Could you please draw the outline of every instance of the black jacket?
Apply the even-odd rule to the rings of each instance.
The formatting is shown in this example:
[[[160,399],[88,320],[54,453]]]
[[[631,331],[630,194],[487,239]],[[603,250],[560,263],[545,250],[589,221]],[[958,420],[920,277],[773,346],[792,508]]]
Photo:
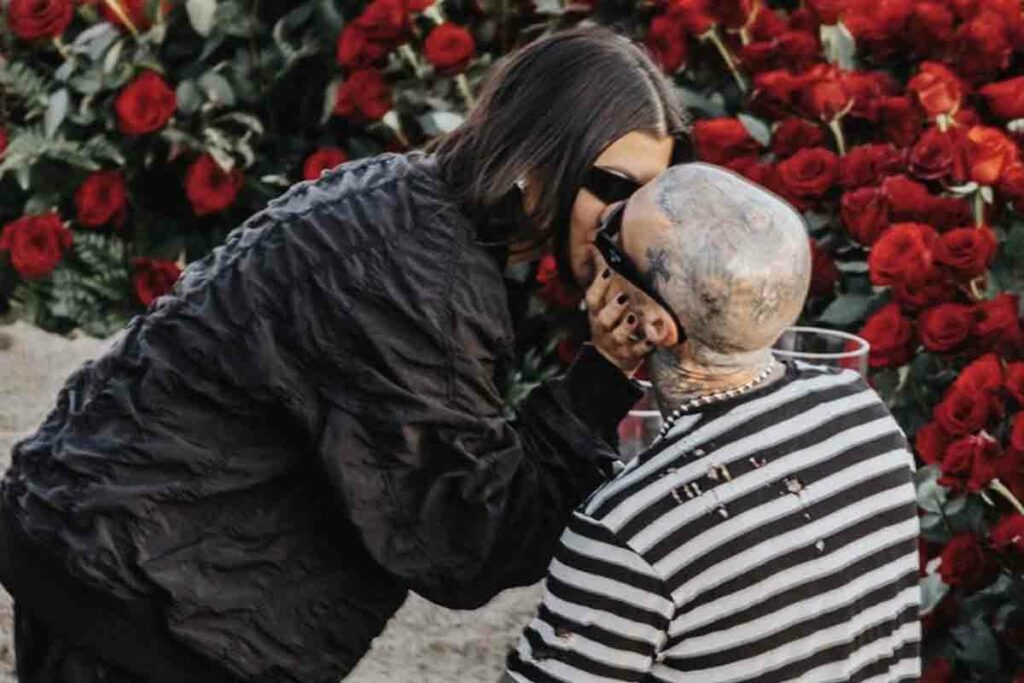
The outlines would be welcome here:
[[[500,261],[474,239],[475,232],[439,179],[433,157],[388,155],[346,165],[312,182],[300,183],[232,233],[224,246],[187,270],[173,292],[133,321],[105,356],[75,372],[60,393],[56,407],[36,433],[17,445],[1,490],[5,518],[0,575],[19,603],[46,613],[97,603],[76,636],[100,642],[168,632],[166,647],[141,659],[151,672],[174,664],[145,664],[188,651],[247,680],[332,682],[352,668],[411,589],[445,607],[478,607],[503,589],[541,579],[568,513],[611,472],[615,425],[638,396],[634,385],[590,348],[567,374],[532,391],[515,423],[505,420],[497,381],[511,361],[512,336]],[[138,652],[145,644],[121,643],[109,650]]]

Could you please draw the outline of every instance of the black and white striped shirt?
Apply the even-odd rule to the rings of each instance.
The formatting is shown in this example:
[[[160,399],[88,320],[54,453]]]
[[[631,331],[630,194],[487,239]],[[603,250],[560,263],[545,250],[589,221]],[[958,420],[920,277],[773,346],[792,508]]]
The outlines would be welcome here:
[[[664,437],[597,492],[574,514],[550,567],[542,605],[508,660],[507,677],[517,681],[692,681],[722,683],[742,681],[883,682],[918,679],[920,642],[916,503],[912,479],[913,463],[903,433],[878,397],[856,373],[789,363],[784,378],[749,394],[684,415]]]

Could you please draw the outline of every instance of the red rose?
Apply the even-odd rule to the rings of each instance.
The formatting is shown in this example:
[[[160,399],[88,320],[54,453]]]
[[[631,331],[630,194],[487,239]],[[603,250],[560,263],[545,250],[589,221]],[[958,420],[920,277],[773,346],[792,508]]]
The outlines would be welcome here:
[[[175,93],[157,73],[148,70],[143,72],[124,88],[117,97],[114,104],[121,132],[130,135],[138,135],[153,132],[163,127],[170,119],[174,113],[177,105]]]
[[[820,59],[821,51],[820,41],[816,35],[807,31],[791,30],[780,34],[773,42],[780,57],[780,66],[796,70],[808,68]]]
[[[427,60],[442,74],[451,75],[463,72],[475,53],[476,47],[473,37],[467,29],[461,26],[447,21],[433,29],[428,36],[424,45],[424,53]]]
[[[957,586],[969,591],[983,587],[995,579],[998,572],[998,566],[989,554],[982,546],[979,538],[975,534],[968,532],[956,535],[947,543],[941,554],[941,560],[938,570],[943,581],[948,585]]]
[[[957,389],[990,392],[996,392],[1003,386],[1003,370],[1000,360],[995,354],[989,353],[979,358],[963,369],[953,386]]]
[[[850,111],[850,116],[875,121],[879,119],[881,112],[881,103],[888,97],[896,94],[898,90],[896,82],[887,73],[876,71],[869,72],[859,71],[850,71],[841,73],[841,79],[844,89],[853,99],[853,105]]]
[[[759,162],[756,157],[749,156],[747,157],[740,157],[725,164],[726,167],[744,176],[753,182],[769,189],[776,188],[779,184],[775,168],[772,164]]]
[[[807,82],[803,76],[796,76],[783,69],[776,70],[758,73],[754,76],[751,106],[755,111],[763,113],[772,118],[778,118],[787,114],[788,109],[792,106],[795,97]]]
[[[1018,200],[1024,199],[1024,163],[1017,163],[1011,165],[1003,170],[999,185],[999,191],[1011,199]]]
[[[924,221],[941,231],[970,223],[972,219],[971,208],[966,200],[955,197],[931,197],[926,206],[923,215]]]
[[[7,147],[8,143],[8,136],[6,130],[2,127],[0,127],[0,156],[2,156]]]
[[[975,307],[975,322],[974,333],[980,340],[984,346],[990,348],[997,344],[1004,337],[1017,331],[1018,325],[1018,296],[1003,292],[992,299],[978,303]]]
[[[345,26],[339,36],[336,52],[337,62],[343,67],[350,70],[365,69],[378,64],[386,57],[390,50],[388,45],[370,40],[365,31],[357,24],[353,23]]]
[[[1008,66],[1013,47],[1007,35],[1006,23],[1001,16],[993,12],[983,12],[971,20],[962,24],[957,30],[954,37],[953,58],[959,72],[976,81],[989,78]]]
[[[917,73],[907,84],[908,91],[915,95],[928,116],[933,117],[944,114],[952,114],[959,108],[966,88],[957,76],[943,65],[935,62],[922,62]]]
[[[957,228],[944,233],[939,239],[935,252],[935,260],[947,267],[955,277],[964,280],[969,280],[984,273],[996,253],[998,243],[994,234],[987,226]]]
[[[74,8],[71,0],[11,0],[7,10],[7,23],[12,32],[22,40],[34,40],[42,38],[54,38],[61,35],[72,19]]]
[[[935,419],[946,433],[952,436],[964,436],[978,431],[987,425],[992,415],[993,402],[991,397],[986,393],[965,388],[961,389],[953,388],[946,395],[940,403],[936,405],[933,412]]]
[[[700,119],[693,126],[693,135],[697,156],[702,160],[710,163],[722,165],[736,158],[755,155],[761,150],[761,145],[751,137],[742,122],[735,118]]]
[[[760,0],[717,0],[709,5],[711,16],[720,24],[730,29],[738,29],[744,27],[750,19],[752,14],[758,10]]]
[[[954,672],[952,666],[948,660],[941,657],[936,657],[925,670],[922,677],[919,679],[919,683],[955,683]]]
[[[805,75],[806,84],[802,96],[804,107],[816,117],[824,121],[830,121],[847,111],[853,103],[853,95],[845,87],[841,73],[834,67],[827,67],[819,65]]]
[[[75,201],[78,222],[87,227],[98,227],[108,223],[117,218],[120,223],[123,219],[126,206],[126,194],[124,176],[120,170],[111,170],[91,173],[76,192]]]
[[[938,632],[948,627],[957,617],[959,611],[955,593],[949,591],[932,610],[921,616],[921,623],[922,631],[927,634]]]
[[[119,0],[120,7],[134,26],[138,29],[144,31],[148,30],[153,25],[153,16],[149,10],[149,0]],[[102,14],[105,20],[119,27],[127,27],[119,14],[113,10],[109,4],[101,1]],[[159,10],[162,15],[166,16],[172,8],[170,0],[161,0]]]
[[[870,316],[858,334],[870,343],[869,364],[872,368],[891,367],[899,367],[909,362],[913,355],[912,341],[913,329],[910,322],[901,315],[899,307],[895,304],[888,304]]]
[[[671,74],[679,70],[685,62],[688,54],[688,46],[683,24],[677,17],[670,14],[663,14],[652,19],[646,38],[646,45],[657,61],[665,72]]]
[[[749,34],[753,40],[758,41],[769,40],[780,35],[789,29],[808,31],[803,27],[793,25],[791,13],[789,22],[777,11],[761,4],[753,20],[748,28]],[[815,27],[810,32],[816,34],[819,30]]]
[[[563,366],[570,366],[580,349],[581,345],[569,337],[560,341],[556,348],[556,354]]]
[[[808,0],[806,5],[815,16],[821,24],[830,25],[838,24],[841,15],[849,4],[849,0]]]
[[[877,107],[882,137],[887,141],[901,147],[909,146],[916,140],[922,124],[922,117],[910,97],[904,96],[884,97],[878,100]]]
[[[971,179],[982,185],[996,185],[1005,170],[1019,162],[1019,153],[1015,144],[999,129],[980,126],[975,126],[967,132],[968,148],[968,160]]]
[[[932,204],[933,197],[929,193],[925,186],[905,176],[892,176],[882,181],[881,190],[889,205],[891,217],[896,221],[905,222],[919,222],[922,217],[926,216]]]
[[[936,180],[951,176],[957,177],[960,166],[957,162],[962,149],[958,144],[962,138],[951,132],[943,132],[935,126],[924,132],[910,151],[908,159],[908,166],[911,173],[920,178],[927,180]]]
[[[881,191],[875,188],[866,187],[843,194],[840,203],[840,213],[843,224],[850,235],[857,241],[866,246],[872,245],[889,225],[888,204],[885,197]]]
[[[817,125],[805,120],[795,117],[788,117],[780,122],[774,129],[771,144],[771,151],[780,159],[792,155],[800,149],[816,147],[825,143],[826,139],[825,132]]]
[[[990,481],[997,476],[998,460],[1001,454],[998,442],[984,434],[964,437],[950,444],[947,449],[941,464],[942,473],[937,482],[955,492],[976,492],[987,487]]]
[[[196,215],[201,216],[223,211],[232,205],[244,181],[242,172],[236,168],[225,172],[209,154],[203,154],[190,165],[186,173],[185,182],[186,194]]]
[[[864,45],[869,52],[877,56],[887,56],[895,51],[913,9],[913,0],[855,0],[850,3],[849,9],[843,16],[843,21],[857,41],[858,46]]]
[[[21,278],[28,280],[44,277],[54,270],[62,258],[64,252],[72,245],[72,233],[65,227],[56,213],[49,213],[24,216],[6,225],[0,233],[0,251],[8,252],[12,266]]]
[[[380,72],[375,69],[367,69],[352,73],[347,80],[339,86],[333,114],[357,121],[375,121],[381,119],[392,107],[391,92]]]
[[[956,297],[957,291],[953,282],[938,267],[932,267],[920,280],[896,282],[892,287],[891,292],[893,300],[899,303],[902,308],[909,311],[915,311],[949,301]]]
[[[1009,120],[1024,118],[1024,75],[1010,79],[986,85],[979,90],[980,95],[984,96],[992,113],[1001,118]]]
[[[368,38],[374,42],[395,45],[405,42],[408,35],[409,26],[408,11],[404,0],[373,0],[363,11],[355,22],[365,33]]]
[[[845,189],[852,189],[868,185],[877,185],[883,177],[902,172],[904,163],[903,154],[891,144],[868,144],[855,147],[846,155],[840,159],[839,170],[839,182]]]
[[[538,295],[550,306],[559,309],[574,309],[578,304],[581,298],[578,294],[568,291],[564,286],[559,276],[555,256],[548,254],[539,262],[536,278],[541,288]]]
[[[157,298],[170,292],[173,285],[181,274],[181,270],[177,263],[140,257],[132,261],[135,270],[133,281],[135,292],[140,302],[147,307]]]
[[[931,422],[919,428],[915,436],[915,450],[919,458],[926,464],[936,464],[942,461],[949,443],[949,438],[937,423]]]
[[[937,233],[928,225],[916,223],[896,223],[884,232],[874,245],[869,255],[869,271],[871,282],[881,286],[891,285],[897,282],[914,282],[923,280],[931,268],[935,245],[938,239]]]
[[[406,0],[406,7],[411,12],[422,12],[435,4],[435,0]]]
[[[699,36],[707,32],[714,26],[715,20],[711,15],[708,0],[671,0],[668,9],[668,13],[679,21],[687,33],[694,36]]]
[[[831,296],[835,293],[835,289],[840,277],[840,273],[831,255],[822,249],[815,240],[809,239],[812,259],[812,271],[809,292],[810,296],[819,297]]]
[[[315,180],[319,178],[324,171],[332,169],[339,165],[348,161],[349,157],[345,151],[336,147],[321,148],[310,154],[304,163],[303,168],[303,178],[306,180]]]
[[[1024,553],[1024,515],[1018,514],[1009,514],[1003,516],[991,531],[991,539],[993,547],[1002,552],[1012,550],[1018,553]]]
[[[816,198],[824,194],[835,182],[838,164],[838,158],[833,152],[821,147],[800,150],[792,156],[777,163],[777,168],[781,185],[788,195],[801,198]]]
[[[973,314],[971,307],[966,305],[951,303],[944,303],[927,310],[922,313],[919,320],[919,326],[922,343],[928,350],[941,353],[951,351],[960,346],[967,338],[972,330]]]
[[[1009,363],[1006,369],[1006,386],[1007,390],[1020,407],[1024,407],[1024,362]]]
[[[941,56],[952,41],[953,35],[954,15],[942,2],[920,1],[914,3],[913,11],[909,19],[906,30],[905,41],[917,55],[928,57]]]
[[[1012,448],[1019,452],[1024,451],[1024,411],[1017,414],[1014,418],[1011,429],[1010,444]]]

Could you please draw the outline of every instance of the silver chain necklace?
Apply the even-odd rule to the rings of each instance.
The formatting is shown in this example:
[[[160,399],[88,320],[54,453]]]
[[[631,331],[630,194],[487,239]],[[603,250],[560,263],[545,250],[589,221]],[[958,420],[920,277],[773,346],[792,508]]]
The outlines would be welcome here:
[[[765,382],[781,365],[773,358],[759,374],[744,384],[736,387],[695,397],[680,406],[666,418],[658,437],[663,438],[671,429],[676,421],[683,415],[693,409],[706,406],[715,402],[736,397],[749,391]]]

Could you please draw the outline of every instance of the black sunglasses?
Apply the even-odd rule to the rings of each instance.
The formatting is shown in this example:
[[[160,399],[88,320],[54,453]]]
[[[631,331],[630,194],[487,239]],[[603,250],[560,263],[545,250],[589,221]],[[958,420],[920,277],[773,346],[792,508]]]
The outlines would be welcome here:
[[[623,250],[616,241],[621,232],[626,203],[622,202],[612,210],[603,220],[596,235],[594,244],[611,269],[661,306],[669,316],[676,328],[678,344],[686,340],[685,330],[672,308],[659,293],[649,286],[636,264]]]
[[[601,167],[593,166],[584,178],[583,187],[589,191],[606,204],[613,204],[630,198],[642,186],[638,182],[624,175]]]

